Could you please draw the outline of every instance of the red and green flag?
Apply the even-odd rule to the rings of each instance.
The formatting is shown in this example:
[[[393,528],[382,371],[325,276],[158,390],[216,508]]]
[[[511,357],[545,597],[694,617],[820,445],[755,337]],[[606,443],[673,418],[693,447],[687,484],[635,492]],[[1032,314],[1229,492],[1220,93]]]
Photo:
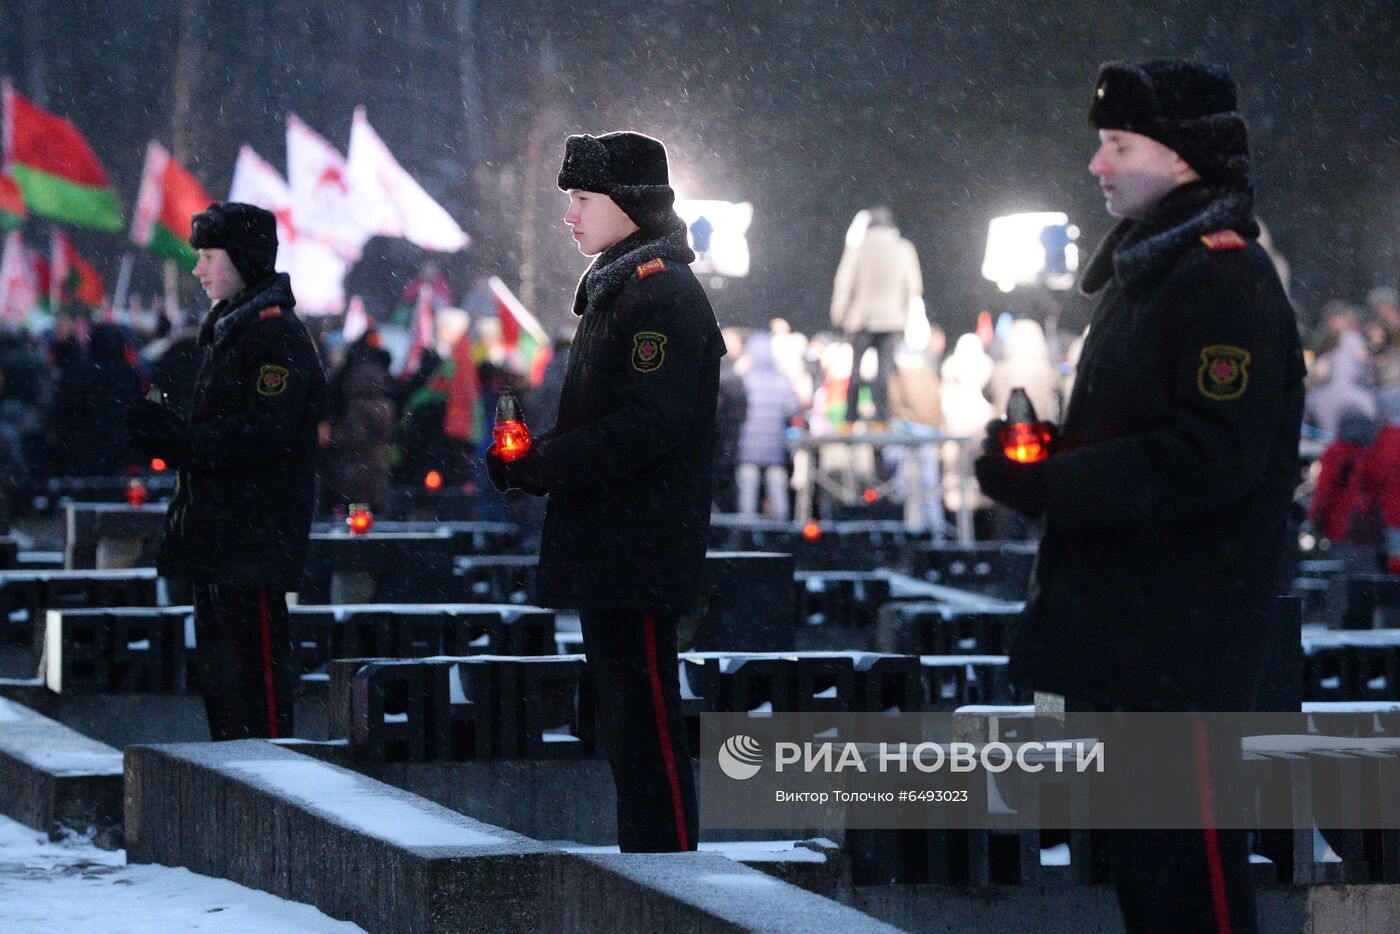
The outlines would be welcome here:
[[[544,366],[551,355],[551,348],[546,333],[538,321],[523,305],[499,277],[491,276],[488,283],[501,327],[502,342],[508,354],[518,359],[521,372],[528,376],[532,385],[537,385],[542,377]]]
[[[0,172],[0,231],[12,230],[21,226],[27,217],[27,212],[24,202],[22,193],[15,181],[6,174]]]
[[[206,209],[212,200],[195,177],[175,160],[159,143],[152,141],[148,146],[131,232],[131,239],[138,245],[148,249],[160,256],[176,261],[187,271],[193,270],[198,258],[197,252],[189,243],[192,227],[192,216]]]
[[[50,257],[51,294],[61,304],[74,300],[93,309],[101,307],[106,296],[102,280],[92,264],[79,254],[66,234],[56,227],[52,231]]]
[[[104,169],[81,132],[68,120],[39,108],[22,96],[7,81],[3,83],[3,131],[4,165],[22,192],[25,204],[32,213],[76,226],[112,232],[122,230],[123,220],[118,202]]]

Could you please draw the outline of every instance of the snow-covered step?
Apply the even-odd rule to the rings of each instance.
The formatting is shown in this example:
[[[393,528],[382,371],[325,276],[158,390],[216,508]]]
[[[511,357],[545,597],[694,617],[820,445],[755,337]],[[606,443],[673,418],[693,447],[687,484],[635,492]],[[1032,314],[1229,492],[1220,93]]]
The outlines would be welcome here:
[[[122,818],[122,759],[120,751],[89,738],[14,701],[0,698],[0,812],[31,827],[46,831],[59,824],[81,832],[91,827],[103,832],[120,826]]]
[[[367,777],[259,740],[233,742],[130,747],[126,752],[126,834],[129,862],[184,866],[197,873],[224,878],[292,900],[311,904],[332,917],[350,920],[372,931],[540,930],[548,866],[570,857],[518,834],[477,821]]]
[[[849,907],[784,882],[711,851],[680,854],[573,854],[573,864],[551,864],[550,896],[543,929],[553,931],[726,931],[882,934],[900,930]]]

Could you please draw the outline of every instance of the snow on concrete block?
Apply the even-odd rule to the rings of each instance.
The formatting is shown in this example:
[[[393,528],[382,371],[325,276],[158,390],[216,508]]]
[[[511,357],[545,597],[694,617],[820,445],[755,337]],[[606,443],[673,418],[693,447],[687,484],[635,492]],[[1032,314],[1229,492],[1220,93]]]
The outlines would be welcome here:
[[[596,931],[783,932],[787,934],[830,934],[835,931],[875,934],[900,930],[850,908],[712,852],[672,854],[572,854],[573,866],[554,864],[549,886],[552,893],[544,923],[544,930]]]
[[[29,826],[46,832],[56,824],[82,832],[90,828],[103,830],[120,825],[122,817],[122,760],[120,751],[91,739],[14,701],[0,699],[0,812]]]
[[[378,931],[539,930],[549,864],[566,859],[565,855],[505,829],[490,826],[378,781],[261,740],[133,747],[126,750],[126,830],[129,861],[181,866],[316,906],[327,914]]]

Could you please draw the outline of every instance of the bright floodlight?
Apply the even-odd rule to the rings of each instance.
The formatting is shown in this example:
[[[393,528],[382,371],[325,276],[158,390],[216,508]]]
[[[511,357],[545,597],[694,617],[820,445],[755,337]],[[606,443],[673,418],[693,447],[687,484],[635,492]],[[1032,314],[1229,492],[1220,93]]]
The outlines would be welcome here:
[[[1069,223],[1067,215],[1058,211],[1016,214],[994,218],[990,223],[982,271],[983,277],[995,283],[1001,291],[1009,293],[1019,285],[1042,284],[1051,289],[1066,289],[1072,286],[1078,263],[1078,251],[1075,242],[1079,230]]]
[[[746,235],[753,216],[753,204],[710,200],[676,200],[674,209],[687,225],[691,244],[698,257],[692,268],[697,272],[735,278],[746,277],[749,271],[750,258]]]

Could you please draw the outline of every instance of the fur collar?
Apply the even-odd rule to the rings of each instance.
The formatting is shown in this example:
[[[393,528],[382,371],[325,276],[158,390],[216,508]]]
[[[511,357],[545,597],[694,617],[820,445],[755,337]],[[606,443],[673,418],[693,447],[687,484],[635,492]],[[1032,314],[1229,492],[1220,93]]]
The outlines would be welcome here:
[[[577,287],[573,308],[574,313],[581,317],[589,306],[600,307],[609,303],[627,281],[638,266],[653,259],[660,258],[688,264],[694,261],[695,255],[689,246],[684,222],[677,218],[676,226],[658,236],[655,232],[638,231],[599,254],[581,278]]]
[[[274,306],[290,311],[295,305],[289,275],[280,273],[269,279],[245,290],[228,300],[216,304],[201,324],[198,341],[200,346],[222,347],[262,310]]]
[[[1109,232],[1088,264],[1081,280],[1081,290],[1088,295],[1096,294],[1111,278],[1119,287],[1128,288],[1163,274],[1183,252],[1198,243],[1202,235],[1228,227],[1247,239],[1254,239],[1260,233],[1253,209],[1253,191],[1249,189],[1195,182],[1184,185],[1170,193],[1141,220],[1123,219]]]

